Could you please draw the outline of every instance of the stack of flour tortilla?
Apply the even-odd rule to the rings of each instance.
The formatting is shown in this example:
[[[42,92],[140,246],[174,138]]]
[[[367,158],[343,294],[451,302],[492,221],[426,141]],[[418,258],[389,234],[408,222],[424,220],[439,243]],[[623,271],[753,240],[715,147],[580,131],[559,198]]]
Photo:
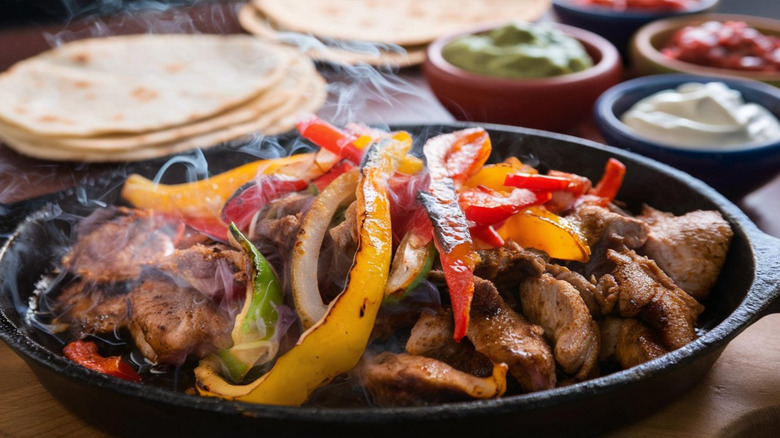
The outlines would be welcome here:
[[[239,22],[247,32],[302,47],[312,59],[344,64],[363,63],[380,66],[409,66],[424,62],[426,46],[441,36],[489,23],[500,23],[513,20],[530,21],[538,19],[550,7],[550,0],[334,0],[322,1],[300,0],[253,0],[239,11]]]
[[[326,100],[326,85],[310,59],[295,49],[248,35],[128,35],[75,41],[18,63],[0,76],[0,140],[20,153],[41,159],[98,162],[134,161],[160,157],[196,148],[206,148],[252,133],[277,134],[291,129],[302,114],[316,112]]]

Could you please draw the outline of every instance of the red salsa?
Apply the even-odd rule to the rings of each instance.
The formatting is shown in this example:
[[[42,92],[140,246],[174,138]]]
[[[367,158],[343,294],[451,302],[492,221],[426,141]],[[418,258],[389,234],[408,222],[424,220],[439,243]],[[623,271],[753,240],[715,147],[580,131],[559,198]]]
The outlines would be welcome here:
[[[743,21],[729,21],[723,22],[709,21],[697,26],[687,26],[676,32],[662,51],[666,56],[673,59],[704,66],[748,71],[771,72],[780,71],[780,38],[763,34]]]
[[[617,10],[638,9],[677,10],[683,10],[688,8],[692,5],[698,3],[698,0],[579,0],[582,4],[596,5],[609,7]]]

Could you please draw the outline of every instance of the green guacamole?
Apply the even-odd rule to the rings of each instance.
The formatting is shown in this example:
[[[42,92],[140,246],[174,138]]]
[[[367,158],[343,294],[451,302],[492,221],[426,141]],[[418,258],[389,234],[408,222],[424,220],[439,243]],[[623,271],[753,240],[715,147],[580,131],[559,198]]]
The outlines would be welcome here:
[[[442,55],[450,63],[467,71],[480,74],[508,78],[539,78],[556,76],[580,71],[592,66],[592,61],[579,41],[548,25],[517,22],[490,31],[484,34],[464,36],[451,42],[443,48]]]

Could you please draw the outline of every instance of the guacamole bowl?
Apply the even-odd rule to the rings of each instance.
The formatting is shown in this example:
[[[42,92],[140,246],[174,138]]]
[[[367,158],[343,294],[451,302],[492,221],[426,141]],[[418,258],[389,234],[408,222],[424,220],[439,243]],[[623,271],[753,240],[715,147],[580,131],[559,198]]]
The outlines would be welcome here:
[[[590,32],[557,23],[554,27],[580,42],[592,61],[593,66],[577,72],[539,78],[508,78],[475,73],[456,66],[446,60],[442,53],[443,49],[454,40],[469,35],[479,35],[499,27],[495,25],[478,28],[443,37],[433,42],[428,48],[426,61],[423,68],[425,76],[433,93],[445,108],[458,120],[519,126],[563,133],[567,133],[591,116],[594,103],[601,93],[621,81],[622,65],[617,51],[614,46],[603,38]]]

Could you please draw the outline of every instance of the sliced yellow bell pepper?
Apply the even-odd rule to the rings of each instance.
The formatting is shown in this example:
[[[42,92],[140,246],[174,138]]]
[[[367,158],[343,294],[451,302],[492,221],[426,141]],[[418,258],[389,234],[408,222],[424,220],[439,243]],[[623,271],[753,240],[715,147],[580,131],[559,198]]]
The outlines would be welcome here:
[[[358,248],[345,290],[335,298],[325,316],[301,336],[296,346],[280,357],[269,372],[248,385],[231,385],[218,374],[219,364],[212,360],[204,360],[195,370],[199,393],[204,395],[261,404],[288,405],[299,405],[305,402],[313,391],[355,366],[365,350],[379,308],[382,302],[392,254],[392,239],[387,181],[397,168],[399,160],[392,158],[405,155],[411,144],[387,139],[370,147],[357,190],[357,213],[359,237]]]
[[[220,174],[198,181],[188,183],[169,185],[156,183],[137,174],[130,175],[123,186],[121,196],[138,209],[152,209],[164,213],[172,213],[192,217],[212,217],[219,218],[219,212],[223,205],[238,188],[255,178],[259,174],[272,174],[282,167],[295,163],[314,162],[315,153],[307,153],[280,158],[254,161]]]
[[[524,248],[534,248],[547,252],[551,258],[587,262],[590,256],[590,249],[581,233],[570,223],[564,218],[550,212],[542,206],[534,206],[525,209],[508,218],[497,231],[504,240],[512,240]]]

